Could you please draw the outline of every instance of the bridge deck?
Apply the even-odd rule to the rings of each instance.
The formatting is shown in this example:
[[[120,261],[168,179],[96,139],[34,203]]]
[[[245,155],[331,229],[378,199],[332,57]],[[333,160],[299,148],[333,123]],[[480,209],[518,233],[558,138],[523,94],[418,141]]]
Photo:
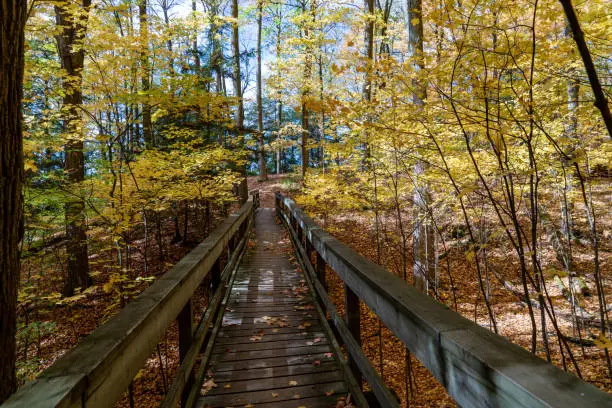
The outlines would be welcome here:
[[[290,262],[290,241],[283,237],[282,227],[276,223],[273,208],[259,208],[255,221],[255,245],[251,242],[237,271],[215,342],[207,370],[216,387],[210,382],[205,382],[197,407],[255,406],[260,407],[334,407],[337,399],[348,391],[328,338],[323,328],[302,271]]]

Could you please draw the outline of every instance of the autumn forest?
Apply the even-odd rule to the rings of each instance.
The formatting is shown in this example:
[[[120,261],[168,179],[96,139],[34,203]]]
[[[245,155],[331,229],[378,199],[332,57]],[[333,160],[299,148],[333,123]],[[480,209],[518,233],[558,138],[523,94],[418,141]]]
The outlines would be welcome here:
[[[612,392],[612,304],[612,162],[612,115],[612,22],[608,0],[329,0],[0,0],[0,403],[37,376],[156,281],[259,190],[262,207],[274,207],[274,191],[288,195],[334,237],[453,311],[603,390]],[[443,388],[365,305],[361,305],[362,348],[375,370],[404,406],[455,406]],[[158,406],[178,368],[178,334],[170,328],[117,406]],[[329,295],[344,314],[342,280],[328,277]]]

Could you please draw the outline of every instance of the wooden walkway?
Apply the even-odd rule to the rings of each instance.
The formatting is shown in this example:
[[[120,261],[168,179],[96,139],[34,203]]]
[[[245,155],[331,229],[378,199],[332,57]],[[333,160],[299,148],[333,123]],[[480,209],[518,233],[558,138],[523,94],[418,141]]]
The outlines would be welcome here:
[[[288,238],[284,238],[283,229],[274,218],[274,210],[269,208],[259,208],[255,220],[255,245],[251,241],[236,274],[217,335],[207,369],[209,380],[205,381],[197,407],[317,407],[334,407],[339,397],[346,396],[348,391],[338,364],[302,272],[290,262],[289,253],[282,251],[291,245]]]

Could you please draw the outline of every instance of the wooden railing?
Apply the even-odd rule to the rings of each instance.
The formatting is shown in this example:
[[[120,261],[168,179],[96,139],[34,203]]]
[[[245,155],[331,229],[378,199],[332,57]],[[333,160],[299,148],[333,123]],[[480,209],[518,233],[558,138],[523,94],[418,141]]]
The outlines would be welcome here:
[[[176,406],[180,399],[183,406],[190,406],[198,394],[205,364],[201,364],[197,374],[193,369],[205,341],[209,336],[209,329],[225,295],[227,284],[240,260],[248,238],[248,232],[253,222],[256,205],[259,201],[258,192],[251,192],[253,198],[242,206],[236,213],[230,216],[197,247],[104,325],[100,326],[81,343],[55,363],[35,380],[19,389],[1,408],[22,407],[26,408],[49,407],[106,407],[113,406],[151,355],[162,337],[174,320],[178,320],[179,340],[179,350],[181,365],[162,404],[167,407]],[[191,299],[205,278],[209,278],[211,295],[207,308],[200,321],[194,329]],[[222,267],[221,260],[226,252],[227,260]]]
[[[276,192],[276,210],[292,235],[299,259],[313,282],[318,296],[327,310],[348,352],[350,364],[356,377],[366,379],[382,407],[397,407],[398,403],[385,386],[360,347],[360,302],[364,302],[397,337],[443,385],[451,397],[462,407],[612,407],[612,396],[528,352],[520,347],[464,318],[357,253],[325,232],[290,199]],[[338,315],[326,292],[325,273],[326,263],[344,281],[345,299],[345,319]]]

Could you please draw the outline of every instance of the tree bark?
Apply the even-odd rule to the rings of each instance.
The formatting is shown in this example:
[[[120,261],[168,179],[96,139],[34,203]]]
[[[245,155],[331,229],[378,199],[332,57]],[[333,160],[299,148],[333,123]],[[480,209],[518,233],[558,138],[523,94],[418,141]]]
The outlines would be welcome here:
[[[309,136],[310,112],[307,105],[310,96],[312,65],[313,51],[310,43],[311,31],[307,23],[303,30],[303,37],[306,41],[305,50],[305,58],[302,85],[301,100],[301,125],[302,129],[301,142],[301,150],[302,162],[301,171],[302,179],[305,179],[309,165],[310,158],[308,144]],[[309,13],[314,22],[316,7],[316,0],[310,0],[310,10],[306,10],[307,2],[305,1],[301,2],[302,13]]]
[[[239,39],[239,26],[238,21],[239,15],[238,0],[232,0],[232,16],[235,20],[232,24],[232,38],[233,60],[233,76],[234,96],[238,101],[238,105],[235,114],[235,122],[236,134],[237,136],[241,134],[244,127],[244,108],[242,95],[241,82],[240,56]],[[237,187],[240,205],[244,203],[248,200],[248,189],[246,175],[246,167],[242,165],[238,167],[242,177],[242,179]]]
[[[82,92],[82,79],[85,53],[83,46],[91,0],[81,0],[82,12],[73,15],[68,1],[59,2],[55,5],[56,23],[61,30],[57,37],[58,49],[61,61],[61,66],[66,76],[62,82],[64,94],[62,109],[63,129],[66,135],[65,156],[65,172],[68,189],[76,189],[79,183],[84,180],[83,136],[80,107],[83,103]],[[63,291],[65,296],[70,296],[74,294],[76,288],[84,288],[90,285],[86,229],[85,204],[83,199],[76,194],[72,194],[65,205],[66,234],[68,239],[67,248],[68,263],[67,267],[68,275]]]
[[[257,86],[257,118],[258,128],[257,137],[259,173],[259,181],[264,181],[268,179],[267,174],[263,128],[263,116],[262,93],[262,55],[261,57],[262,29],[263,0],[257,0],[257,80],[256,78]]]
[[[413,268],[414,284],[420,291],[427,291],[431,272],[435,269],[434,260],[434,233],[428,209],[431,198],[427,185],[421,181],[426,169],[425,163],[421,160],[417,160],[413,169],[415,184],[413,192],[414,210],[414,221],[415,225],[413,239],[413,250],[414,264]],[[422,0],[408,0],[407,4],[408,10],[408,52],[413,62],[412,66],[417,76],[413,81],[413,102],[419,110],[424,104],[426,97],[426,86],[418,76],[424,68],[423,39]]]
[[[15,339],[17,318],[16,313],[20,266],[20,246],[23,236],[24,223],[22,185],[24,180],[23,159],[22,109],[24,62],[24,30],[27,12],[27,3],[22,0],[0,0],[0,91],[0,176],[0,404],[8,398],[17,388],[15,365],[16,347]]]
[[[139,7],[140,38],[141,44],[140,58],[141,66],[141,80],[142,90],[145,95],[145,100],[143,103],[142,123],[145,148],[148,149],[155,147],[153,131],[151,108],[148,94],[150,90],[150,77],[149,48],[149,34],[148,25],[147,4],[147,0],[139,0]]]
[[[612,116],[608,102],[603,92],[601,84],[598,78],[596,70],[577,17],[576,13],[570,0],[559,0],[562,5],[575,42],[582,58],[595,99],[594,104],[600,111],[608,132],[610,138],[612,138]]]

